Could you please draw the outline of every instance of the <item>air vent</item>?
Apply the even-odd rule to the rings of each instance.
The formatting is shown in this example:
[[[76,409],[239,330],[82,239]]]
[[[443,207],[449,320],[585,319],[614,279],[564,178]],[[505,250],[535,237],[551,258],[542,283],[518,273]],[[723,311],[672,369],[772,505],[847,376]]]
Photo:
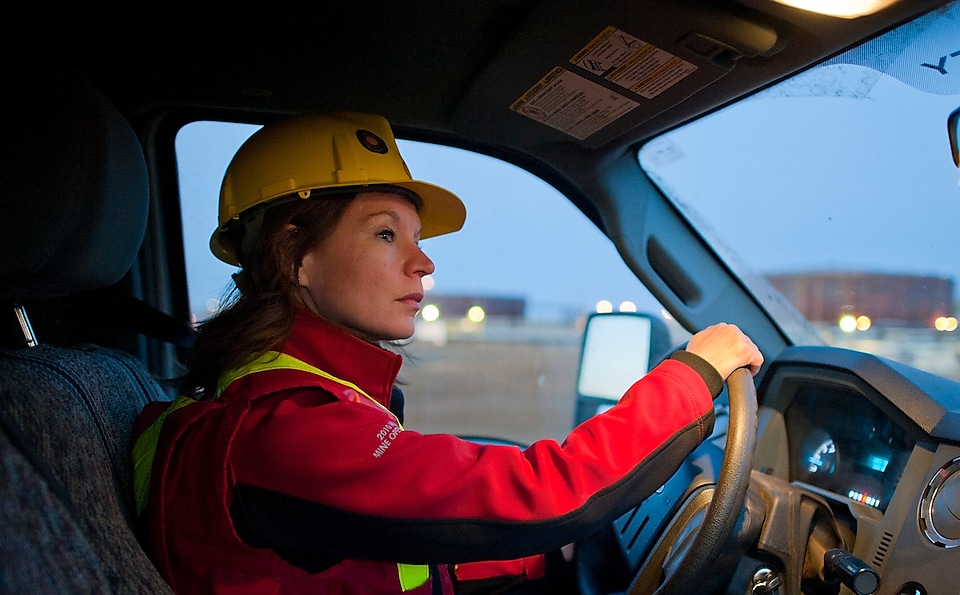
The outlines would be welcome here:
[[[873,566],[878,570],[882,569],[885,558],[890,549],[894,535],[888,532],[884,532],[876,551],[873,560]]]
[[[644,528],[645,528],[649,520],[649,516],[644,516],[640,521],[639,526],[637,526],[626,547],[628,552],[633,549]]]
[[[643,514],[639,514],[641,507],[638,507],[620,519],[621,524],[620,529],[620,541],[625,551],[628,553],[632,550],[641,534],[649,521],[649,515]]]

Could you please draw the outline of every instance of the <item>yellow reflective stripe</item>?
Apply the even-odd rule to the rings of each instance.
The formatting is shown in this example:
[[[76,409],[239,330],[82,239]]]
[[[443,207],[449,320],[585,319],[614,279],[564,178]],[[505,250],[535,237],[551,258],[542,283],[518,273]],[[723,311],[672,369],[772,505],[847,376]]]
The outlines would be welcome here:
[[[413,565],[398,563],[397,566],[401,589],[404,592],[410,591],[424,585],[429,579],[429,566],[423,565]]]
[[[171,404],[137,439],[133,447],[134,477],[134,487],[136,511],[139,516],[148,503],[151,474],[160,434],[163,423],[167,416],[174,411],[197,401],[185,396],[179,396]]]
[[[245,365],[224,374],[218,383],[217,398],[221,395],[232,382],[250,374],[266,370],[283,369],[297,370],[312,373],[353,389],[370,399],[364,391],[354,384],[336,377],[305,362],[287,354],[273,351],[267,351],[256,359]]]
[[[245,365],[223,374],[219,380],[215,398],[219,398],[231,383],[250,374],[270,370],[283,369],[303,371],[322,377],[354,390],[368,399],[393,417],[401,428],[399,421],[393,413],[354,384],[336,377],[297,358],[280,352],[269,351]],[[180,395],[136,441],[133,449],[134,467],[134,486],[137,515],[141,513],[148,501],[151,472],[163,423],[167,416],[174,411],[197,400]],[[419,570],[415,570],[413,581],[419,576]],[[412,569],[420,569],[416,566],[408,566]]]
[[[334,376],[291,355],[273,351],[267,351],[256,359],[241,367],[226,373],[221,377],[218,386],[216,397],[220,396],[228,387],[231,383],[250,374],[270,370],[284,369],[308,372],[332,381],[349,388],[362,395],[394,417],[399,425],[399,421],[392,412],[370,396],[358,386],[350,382]]]

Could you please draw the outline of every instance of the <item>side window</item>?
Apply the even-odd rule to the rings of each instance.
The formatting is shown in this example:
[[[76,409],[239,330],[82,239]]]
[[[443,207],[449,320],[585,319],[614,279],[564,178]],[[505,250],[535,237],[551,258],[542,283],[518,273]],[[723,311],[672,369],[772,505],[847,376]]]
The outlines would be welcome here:
[[[544,437],[562,439],[573,426],[578,369],[584,320],[593,311],[637,310],[661,316],[661,307],[625,265],[610,241],[557,190],[524,170],[494,158],[454,148],[401,140],[399,146],[414,177],[450,189],[464,200],[468,213],[464,228],[458,233],[425,240],[421,246],[436,264],[436,272],[425,281],[426,294],[413,339],[395,347],[405,359],[399,380],[406,396],[405,427],[422,432],[448,432],[466,436],[506,439],[525,443]],[[190,303],[196,321],[210,316],[231,288],[232,268],[213,258],[207,243],[216,225],[220,181],[233,153],[257,127],[198,121],[183,128],[177,140]],[[676,330],[677,342],[686,339],[682,330]]]

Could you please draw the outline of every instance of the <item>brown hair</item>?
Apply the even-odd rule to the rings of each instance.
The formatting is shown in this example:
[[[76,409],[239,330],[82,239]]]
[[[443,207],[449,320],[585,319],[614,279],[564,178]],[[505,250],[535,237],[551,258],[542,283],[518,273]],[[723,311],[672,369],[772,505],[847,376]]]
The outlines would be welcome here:
[[[288,337],[296,311],[302,307],[297,280],[297,271],[305,254],[325,241],[356,194],[337,194],[307,199],[293,199],[267,209],[262,215],[263,221],[245,253],[240,255],[241,269],[233,277],[235,286],[216,315],[200,324],[197,337],[186,358],[187,372],[179,381],[181,392],[196,398],[214,398],[218,380],[222,374],[243,365],[266,351],[278,348]]]

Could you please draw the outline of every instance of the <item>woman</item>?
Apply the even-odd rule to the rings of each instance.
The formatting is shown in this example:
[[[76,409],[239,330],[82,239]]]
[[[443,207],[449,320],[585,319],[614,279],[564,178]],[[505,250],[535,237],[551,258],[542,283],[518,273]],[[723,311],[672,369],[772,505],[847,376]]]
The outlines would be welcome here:
[[[577,427],[562,444],[543,440],[526,449],[476,445],[449,435],[424,435],[402,429],[402,403],[393,386],[402,358],[379,347],[381,341],[410,338],[423,293],[422,278],[435,270],[418,241],[461,228],[466,213],[459,199],[444,189],[411,179],[385,119],[358,113],[295,118],[266,126],[245,143],[229,166],[221,191],[220,225],[210,243],[220,259],[239,266],[236,300],[202,327],[189,357],[183,395],[166,409],[145,411],[135,449],[138,506],[147,525],[151,556],[178,592],[336,593],[350,594],[474,592],[544,575],[545,556],[604,526],[663,483],[713,428],[713,399],[732,370],[745,366],[756,372],[763,361],[758,349],[735,326],[717,325],[693,336],[688,345],[631,387],[615,407]]]

